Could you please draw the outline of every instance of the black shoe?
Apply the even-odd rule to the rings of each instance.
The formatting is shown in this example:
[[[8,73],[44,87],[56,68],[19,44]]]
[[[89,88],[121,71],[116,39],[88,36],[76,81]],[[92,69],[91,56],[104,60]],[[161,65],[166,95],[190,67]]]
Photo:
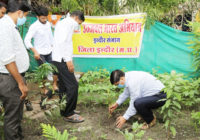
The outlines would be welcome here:
[[[49,90],[46,94],[46,96],[49,98],[47,99],[51,99],[53,97],[53,93],[52,90]]]
[[[25,104],[27,112],[28,111],[32,111],[33,109],[31,102],[29,100],[25,100]]]
[[[39,104],[40,104],[40,108],[44,110],[45,108],[46,110],[46,105],[42,105],[42,104],[46,97],[42,96],[41,95],[41,100]]]
[[[59,89],[57,89],[54,91],[57,96],[59,93]]]

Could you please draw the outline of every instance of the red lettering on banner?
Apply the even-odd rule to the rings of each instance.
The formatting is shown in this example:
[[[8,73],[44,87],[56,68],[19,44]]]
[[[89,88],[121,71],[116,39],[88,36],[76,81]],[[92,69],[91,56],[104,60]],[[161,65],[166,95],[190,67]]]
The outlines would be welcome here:
[[[106,48],[96,48],[97,53],[100,54],[105,52],[108,53],[114,53],[115,50],[116,49],[109,46],[104,47]]]
[[[126,19],[125,18],[124,23],[120,24],[83,24],[83,33],[99,33],[97,34],[106,33],[116,33],[121,32],[119,33],[135,32],[142,32],[142,23],[130,23],[128,19]],[[118,32],[118,28],[119,26],[119,30]]]
[[[137,47],[129,47],[131,48],[126,48],[127,51],[125,52],[130,53],[137,53]]]
[[[87,48],[82,46],[78,46],[78,52],[82,53],[86,53],[95,52],[95,49],[93,48]]]
[[[125,23],[119,24],[120,30],[119,31],[120,33],[133,32],[141,32],[142,31],[141,26],[142,28],[142,24],[140,23],[129,23],[129,20],[127,19],[125,19],[124,22]]]
[[[103,31],[103,24],[83,24],[83,33],[97,33],[101,34]]]
[[[127,51],[128,53],[133,51],[132,48],[127,48]]]
[[[117,29],[118,25],[119,24],[105,24],[104,31],[106,33],[117,33],[118,31]]]

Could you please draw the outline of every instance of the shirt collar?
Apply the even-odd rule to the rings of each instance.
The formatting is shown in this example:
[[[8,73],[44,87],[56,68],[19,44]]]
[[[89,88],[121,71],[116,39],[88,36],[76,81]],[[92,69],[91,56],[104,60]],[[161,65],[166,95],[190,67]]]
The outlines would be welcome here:
[[[10,16],[6,15],[5,15],[4,19],[5,17],[11,25],[15,28],[17,28],[17,27],[13,20]]]
[[[71,17],[66,17],[69,18],[70,21],[74,24],[78,23]]]
[[[42,24],[39,20],[39,19],[35,22],[37,22],[37,24],[44,26],[48,24],[46,23],[47,24]],[[47,22],[48,22],[48,21],[47,20]]]

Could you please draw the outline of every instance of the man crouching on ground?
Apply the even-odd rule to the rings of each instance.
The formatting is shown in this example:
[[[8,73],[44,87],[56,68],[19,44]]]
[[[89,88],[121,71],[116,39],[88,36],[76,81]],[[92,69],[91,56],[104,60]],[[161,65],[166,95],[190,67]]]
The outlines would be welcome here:
[[[121,128],[128,119],[137,113],[143,118],[145,122],[142,127],[141,129],[147,129],[155,125],[156,123],[156,116],[153,114],[152,109],[155,109],[160,107],[164,105],[166,101],[160,100],[166,98],[166,94],[161,90],[165,87],[164,86],[161,82],[152,75],[146,72],[138,71],[132,71],[124,73],[124,72],[120,70],[116,70],[112,72],[110,76],[110,80],[111,84],[118,86],[120,88],[125,88],[124,91],[119,97],[115,104],[112,105],[108,108],[111,115],[115,109],[119,106],[129,97],[130,97],[130,101],[129,106],[127,110],[124,115],[117,118],[116,124],[117,128]]]

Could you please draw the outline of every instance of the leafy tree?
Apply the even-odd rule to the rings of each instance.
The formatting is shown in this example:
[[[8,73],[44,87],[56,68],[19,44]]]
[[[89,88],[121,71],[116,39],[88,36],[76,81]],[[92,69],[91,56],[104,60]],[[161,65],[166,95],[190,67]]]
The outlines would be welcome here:
[[[61,4],[50,3],[49,0],[44,0],[40,1],[32,0],[36,2],[34,3],[40,3],[34,5],[41,5],[42,3],[48,7],[49,7],[49,10],[55,12],[60,13],[67,10],[73,11],[76,10],[83,10],[86,15],[95,16],[110,15],[127,14],[139,12],[143,12],[147,13],[148,16],[147,25],[146,27],[148,27],[156,21],[160,21],[170,26],[171,26],[175,25],[174,20],[179,12],[181,11],[183,12],[183,8],[180,6],[184,4],[187,5],[187,9],[184,9],[185,10],[189,9],[192,14],[192,10],[194,10],[198,9],[196,4],[200,1],[198,0],[61,0]]]
[[[69,11],[81,10],[82,9],[79,4],[77,0],[61,0],[61,8],[64,10],[71,10]]]

